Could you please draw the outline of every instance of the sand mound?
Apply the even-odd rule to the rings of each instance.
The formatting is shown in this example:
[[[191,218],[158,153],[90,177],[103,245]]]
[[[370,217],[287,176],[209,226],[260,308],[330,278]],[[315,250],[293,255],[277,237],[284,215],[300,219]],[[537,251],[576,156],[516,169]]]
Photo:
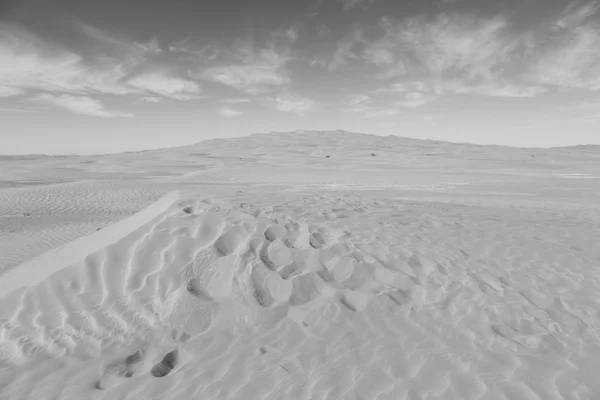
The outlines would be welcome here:
[[[286,320],[294,322],[309,332],[316,313],[328,304],[355,312],[363,310],[372,298],[392,291],[402,291],[407,299],[413,283],[405,272],[387,268],[373,258],[366,259],[344,233],[321,224],[308,225],[304,219],[267,211],[256,217],[241,207],[215,204],[212,200],[174,202],[179,194],[173,193],[145,210],[119,223],[76,241],[7,273],[0,282],[0,291],[3,295],[0,319],[13,322],[4,331],[0,345],[0,362],[25,366],[37,359],[70,357],[87,358],[109,353],[111,349],[142,347],[120,361],[108,365],[96,385],[99,389],[108,389],[128,377],[148,373],[166,375],[165,370],[173,367],[156,366],[159,358],[181,346],[177,338],[194,338],[212,329],[228,330],[238,326],[273,325]]]
[[[597,176],[597,155],[573,151],[568,166],[565,150],[553,150],[532,159],[529,149],[504,149],[345,134],[308,133],[305,141],[295,134],[212,141],[196,146],[90,159],[89,165],[76,158],[10,164],[22,178],[59,177],[66,167],[74,180],[95,175],[94,181],[39,183],[0,190],[0,262],[8,267],[88,232],[92,233],[0,275],[0,400],[48,399],[327,399],[594,399],[600,392],[595,372],[600,366],[597,227],[600,220],[592,179],[563,179],[567,177]],[[131,214],[173,187],[191,192],[174,193],[116,225],[109,224]]]
[[[0,281],[3,297],[0,301],[0,384],[5,399],[63,398],[68,399],[94,398],[111,399],[142,398],[186,399],[201,394],[205,398],[337,398],[394,399],[409,395],[458,399],[527,396],[539,393],[550,399],[569,393],[576,398],[588,398],[598,388],[591,374],[580,375],[584,365],[592,372],[597,364],[596,317],[591,317],[590,305],[563,290],[584,285],[586,273],[577,254],[567,257],[557,248],[533,247],[504,259],[510,266],[528,258],[531,265],[539,265],[545,254],[570,265],[571,271],[500,268],[494,263],[511,243],[500,243],[495,235],[513,239],[515,248],[528,234],[518,216],[503,215],[503,225],[464,225],[456,226],[457,210],[409,207],[389,201],[363,199],[361,207],[369,210],[367,219],[353,197],[303,197],[297,203],[313,202],[312,212],[298,213],[294,205],[257,207],[214,200],[184,200],[176,192],[131,218],[63,247],[5,275]],[[557,290],[533,277],[546,273],[549,279],[562,275],[564,288]],[[564,237],[573,237],[573,228],[563,224]],[[545,376],[554,379],[553,386],[544,386]],[[348,216],[331,220],[331,213]]]

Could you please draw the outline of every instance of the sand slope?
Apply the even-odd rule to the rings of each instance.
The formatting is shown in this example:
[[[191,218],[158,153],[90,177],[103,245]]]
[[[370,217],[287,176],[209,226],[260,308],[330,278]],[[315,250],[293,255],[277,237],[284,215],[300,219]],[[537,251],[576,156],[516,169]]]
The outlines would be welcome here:
[[[211,140],[177,148],[99,156],[0,156],[0,274],[52,249],[118,221],[149,205],[170,191],[187,187],[202,187],[221,196],[231,196],[237,189],[260,186],[266,190],[295,192],[304,190],[393,191],[407,198],[477,204],[493,202],[500,206],[511,204],[560,208],[595,209],[600,192],[600,153],[595,146],[547,149],[534,149],[476,145],[412,139],[392,136],[382,137],[341,131],[325,132],[296,131],[285,133],[259,134],[241,138]]]
[[[293,199],[256,196],[256,202],[237,205],[215,199],[183,199],[115,243],[98,250],[32,286],[12,293],[0,301],[2,328],[0,383],[5,399],[59,398],[64,399],[219,399],[302,399],[494,398],[593,399],[600,391],[594,372],[599,365],[597,263],[600,257],[589,236],[596,224],[540,213],[532,217],[506,210],[414,204],[369,196],[302,194]]]
[[[21,266],[5,269],[0,278],[0,399],[362,399],[597,399],[600,393],[596,371],[600,367],[599,214],[598,153],[593,149],[549,149],[531,158],[532,149],[512,149],[354,135],[297,133],[213,141],[183,148],[102,157],[49,159],[36,157],[10,161],[13,187],[0,190],[0,217],[12,227],[0,237],[4,260],[34,258]],[[36,246],[36,239],[45,236],[50,245]],[[135,213],[175,188],[179,190]],[[21,216],[23,203],[34,213]]]

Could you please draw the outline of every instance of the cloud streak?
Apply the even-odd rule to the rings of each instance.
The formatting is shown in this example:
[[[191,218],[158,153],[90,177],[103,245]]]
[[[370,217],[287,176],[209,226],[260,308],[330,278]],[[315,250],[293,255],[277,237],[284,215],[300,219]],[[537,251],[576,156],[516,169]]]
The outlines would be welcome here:
[[[375,38],[369,37],[365,28],[355,29],[339,42],[328,65],[330,72],[349,64],[366,75],[368,68],[375,68],[374,76],[385,85],[378,93],[396,93],[400,98],[393,103],[400,107],[419,107],[430,103],[441,97],[451,95],[467,95],[509,98],[531,98],[543,94],[553,87],[561,87],[600,90],[600,24],[594,17],[599,11],[599,2],[584,3],[573,2],[554,20],[550,18],[526,28],[518,28],[504,15],[485,17],[471,13],[439,13],[435,15],[422,15],[400,19],[382,18],[375,30]]]
[[[0,98],[5,97],[10,97],[19,95],[25,93],[25,91],[19,88],[16,88],[8,86],[0,86]]]
[[[305,98],[291,95],[281,95],[271,100],[272,104],[274,104],[275,109],[282,112],[290,112],[302,116],[314,109],[315,103],[312,99]]]
[[[248,40],[238,43],[236,47],[229,51],[230,57],[234,59],[233,63],[224,64],[208,68],[201,72],[197,76],[207,80],[227,86],[250,95],[258,95],[276,91],[290,82],[286,69],[287,64],[291,58],[288,50],[279,50],[272,44],[257,49],[253,42]]]
[[[127,82],[131,87],[163,96],[169,98],[179,100],[190,100],[198,98],[201,92],[199,85],[192,81],[183,79],[173,76],[167,72],[157,71],[153,72],[149,72],[138,75]]]
[[[359,114],[368,118],[374,118],[389,117],[397,115],[400,112],[399,107],[386,107],[375,105],[372,97],[364,94],[354,94],[347,97],[344,102],[345,103],[341,110],[342,112]]]
[[[76,96],[65,94],[60,95],[46,94],[39,94],[33,98],[33,100],[39,102],[62,108],[78,114],[103,118],[126,117],[132,117],[132,114],[106,109],[101,102],[86,96]]]
[[[147,65],[148,57],[161,51],[156,40],[143,45],[121,41],[104,32],[89,25],[81,23],[76,24],[84,36],[99,44],[101,52],[88,57],[48,43],[15,24],[0,23],[0,96],[4,97],[28,94],[32,94],[35,100],[58,106],[77,113],[100,117],[129,116],[129,114],[105,110],[91,97],[101,94],[146,96],[152,94],[178,100],[189,100],[197,98],[200,92],[198,84],[190,80],[183,79],[164,71],[158,71],[142,73],[130,78],[131,74]]]
[[[231,118],[240,116],[244,113],[236,109],[226,106],[218,109],[218,114],[224,117]]]
[[[374,1],[375,0],[337,0],[342,6],[344,10],[351,10],[358,7],[362,5],[366,6],[370,6]],[[317,8],[323,5],[325,1],[326,0],[317,0],[316,5]]]

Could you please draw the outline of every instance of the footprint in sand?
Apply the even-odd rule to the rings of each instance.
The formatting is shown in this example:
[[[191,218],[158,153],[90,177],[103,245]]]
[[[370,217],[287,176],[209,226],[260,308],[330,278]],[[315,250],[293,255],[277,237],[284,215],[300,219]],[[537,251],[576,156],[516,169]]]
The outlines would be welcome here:
[[[170,337],[162,338],[167,342],[159,340],[136,351],[128,356],[123,360],[109,365],[104,371],[101,378],[95,384],[96,389],[101,390],[107,390],[116,386],[126,378],[132,378],[144,375],[149,372],[156,377],[160,377],[165,376],[174,370],[183,366],[189,358],[188,353],[181,349],[180,346],[190,339],[190,335],[185,332],[181,333],[174,329],[172,329]],[[170,351],[164,356],[161,361],[157,363],[160,356],[164,353],[165,347],[177,345],[177,349]]]
[[[147,351],[150,349],[141,349],[126,357],[124,361],[111,364],[105,369],[103,375],[95,384],[96,389],[103,390],[109,389],[119,384],[123,378],[131,378],[142,374],[146,368],[151,351]]]
[[[152,376],[157,377],[163,377],[167,375],[173,371],[180,363],[180,357],[179,350],[175,349],[165,355],[163,359],[152,368],[151,371]]]

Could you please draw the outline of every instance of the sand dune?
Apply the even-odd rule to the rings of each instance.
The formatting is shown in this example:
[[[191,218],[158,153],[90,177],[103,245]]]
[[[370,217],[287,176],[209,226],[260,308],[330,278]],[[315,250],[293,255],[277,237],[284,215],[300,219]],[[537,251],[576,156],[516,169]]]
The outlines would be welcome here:
[[[347,144],[340,133],[297,133],[211,141],[189,147],[120,155],[55,159],[15,160],[10,170],[22,179],[45,175],[60,180],[56,168],[80,168],[70,182],[0,189],[0,218],[17,227],[0,238],[5,260],[33,259],[0,274],[0,399],[15,399],[596,399],[600,394],[595,372],[600,365],[600,313],[598,226],[600,219],[597,179],[564,179],[568,176],[598,176],[598,154],[588,149],[548,149],[539,157],[530,157],[534,149],[513,149],[349,135]],[[97,175],[110,169],[122,176],[123,183]],[[586,150],[586,156],[568,154]],[[445,156],[422,155],[434,151]]]

